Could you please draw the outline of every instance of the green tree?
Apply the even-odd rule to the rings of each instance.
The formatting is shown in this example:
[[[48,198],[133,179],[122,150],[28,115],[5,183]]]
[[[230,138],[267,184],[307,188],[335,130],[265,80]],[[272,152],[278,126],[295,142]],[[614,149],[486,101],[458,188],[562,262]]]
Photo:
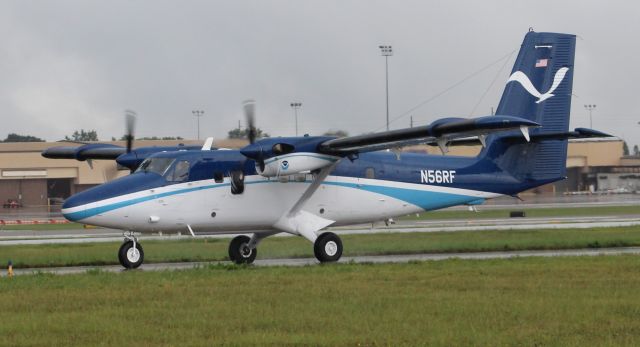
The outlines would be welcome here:
[[[640,147],[639,149],[638,145],[634,145],[633,149],[634,153],[633,155],[636,156],[640,156]]]
[[[72,137],[66,136],[65,135],[65,140],[72,141],[99,141],[97,133],[95,130],[90,130],[86,131],[83,129],[79,130],[81,131],[74,131],[74,133],[70,136]]]
[[[172,136],[168,136],[160,137],[156,136],[152,136],[150,137],[146,137],[136,138],[136,140],[184,140],[184,138],[179,136],[174,137]],[[123,135],[119,140],[120,141],[126,141],[127,139],[127,135]],[[113,141],[115,141],[115,138],[113,138]]]
[[[248,137],[248,130],[246,129],[236,128],[229,131],[228,132],[228,138],[231,139],[247,139]],[[267,133],[263,132],[260,128],[256,128],[256,138],[262,138],[269,137],[271,136]]]
[[[629,155],[629,148],[626,142],[627,141],[623,141],[623,155]]]
[[[1,141],[4,142],[45,142],[45,140],[29,135],[21,135],[14,133],[10,133],[5,140]]]
[[[331,136],[342,137],[346,137],[348,136],[348,132],[343,130],[337,130],[331,129],[329,130],[322,135],[327,136]]]

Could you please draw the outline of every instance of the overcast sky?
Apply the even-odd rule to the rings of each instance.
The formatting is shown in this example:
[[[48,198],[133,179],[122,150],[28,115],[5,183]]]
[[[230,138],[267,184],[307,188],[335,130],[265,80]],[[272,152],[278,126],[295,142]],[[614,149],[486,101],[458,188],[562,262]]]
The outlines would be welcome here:
[[[390,114],[393,128],[409,127],[410,115],[418,126],[444,116],[486,116],[497,103],[515,58],[515,53],[528,29],[578,34],[571,127],[589,126],[589,116],[583,104],[597,104],[593,117],[594,128],[623,137],[631,144],[640,144],[640,108],[638,104],[640,4],[633,1],[370,1],[300,1],[166,1],[148,0],[126,1],[19,1],[0,2],[0,118],[2,130],[0,138],[13,131],[56,141],[78,129],[95,129],[104,140],[123,135],[125,108],[138,112],[137,136],[169,136],[196,137],[196,121],[191,111],[202,108],[201,135],[221,138],[242,119],[241,101],[251,98],[257,101],[258,126],[272,135],[294,135],[292,101],[303,102],[299,115],[300,133],[321,134],[330,129],[344,129],[353,135],[385,128],[385,66],[378,45],[393,44],[394,56],[389,58]],[[493,62],[497,62],[457,87],[428,102],[431,98]]]

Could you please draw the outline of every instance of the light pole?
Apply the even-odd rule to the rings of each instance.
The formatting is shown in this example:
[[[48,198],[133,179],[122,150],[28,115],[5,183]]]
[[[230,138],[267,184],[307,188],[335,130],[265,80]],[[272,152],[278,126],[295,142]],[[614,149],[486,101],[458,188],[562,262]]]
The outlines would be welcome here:
[[[586,105],[585,103],[584,107],[589,111],[590,119],[590,128],[593,129],[592,120],[592,111],[597,108],[595,104],[591,105],[592,104]]]
[[[298,136],[298,122],[297,111],[302,105],[302,103],[300,102],[293,102],[289,105],[293,108],[294,112],[295,122],[295,136]]]
[[[388,45],[380,45],[379,48],[381,49],[381,53],[385,58],[385,74],[386,96],[386,129],[388,132],[389,128],[389,99],[388,84],[389,86],[388,79],[388,57],[393,55],[393,51],[392,46]]]
[[[197,138],[199,141],[200,137],[200,128],[199,124],[200,118],[201,117],[203,116],[204,112],[203,110],[193,110],[192,113],[197,119]]]

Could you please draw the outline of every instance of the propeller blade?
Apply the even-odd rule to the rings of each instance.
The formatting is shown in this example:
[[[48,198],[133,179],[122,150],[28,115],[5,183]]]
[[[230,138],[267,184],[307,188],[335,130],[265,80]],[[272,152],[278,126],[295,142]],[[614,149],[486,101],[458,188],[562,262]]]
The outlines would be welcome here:
[[[250,144],[253,144],[255,141],[257,133],[256,134],[255,119],[255,100],[247,100],[243,102],[244,113],[247,124],[247,134]]]
[[[258,154],[258,156],[255,160],[259,167],[261,172],[262,172],[265,170],[264,153],[262,149],[262,146],[260,146],[260,150]]]
[[[134,137],[134,133],[136,113],[134,111],[130,110],[126,110],[125,112],[126,132],[125,136],[126,140],[126,153],[130,153],[133,145]]]

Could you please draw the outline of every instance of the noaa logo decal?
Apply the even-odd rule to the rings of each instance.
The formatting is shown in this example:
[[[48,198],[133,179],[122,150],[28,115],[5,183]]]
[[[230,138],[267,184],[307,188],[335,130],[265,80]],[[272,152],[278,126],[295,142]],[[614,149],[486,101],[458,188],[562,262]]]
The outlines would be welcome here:
[[[281,162],[281,166],[282,170],[287,170],[289,167],[289,162],[286,160],[285,160]]]
[[[535,103],[539,103],[549,98],[554,96],[553,92],[554,92],[563,80],[569,68],[565,67],[561,67],[555,74],[552,85],[548,91],[544,93],[541,93],[535,88],[530,80],[523,72],[519,71],[514,72],[508,79],[507,83],[514,81],[520,83],[527,92],[538,99]]]

